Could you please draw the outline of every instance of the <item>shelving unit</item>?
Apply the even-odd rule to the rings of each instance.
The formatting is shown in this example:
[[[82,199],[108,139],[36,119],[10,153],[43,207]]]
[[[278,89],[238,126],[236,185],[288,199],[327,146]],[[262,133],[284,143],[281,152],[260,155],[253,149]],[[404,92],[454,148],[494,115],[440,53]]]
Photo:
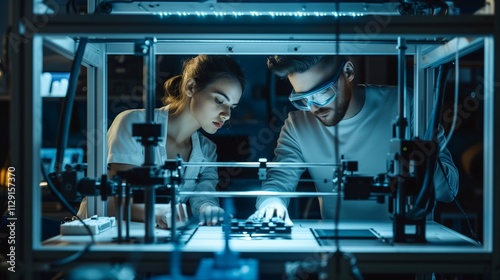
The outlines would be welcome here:
[[[62,246],[44,246],[38,233],[41,229],[41,199],[39,167],[41,140],[42,99],[39,94],[42,50],[45,46],[69,58],[73,57],[77,44],[74,38],[85,36],[90,40],[85,53],[84,62],[88,72],[87,122],[90,133],[88,137],[88,177],[98,177],[106,173],[105,156],[106,152],[107,102],[107,54],[133,54],[133,42],[153,37],[158,38],[156,54],[191,54],[201,52],[215,54],[369,54],[398,54],[394,44],[399,36],[405,36],[409,46],[407,54],[415,57],[415,90],[419,101],[416,109],[420,118],[417,124],[417,134],[422,131],[431,101],[424,95],[432,86],[434,67],[453,60],[457,51],[462,55],[484,48],[484,151],[484,209],[483,246],[475,249],[442,251],[429,250],[422,253],[414,250],[379,253],[375,251],[357,253],[359,265],[371,272],[430,272],[483,273],[493,279],[500,279],[500,240],[495,237],[500,235],[500,149],[495,149],[495,143],[500,143],[500,112],[500,99],[495,97],[500,79],[500,71],[494,67],[500,64],[499,52],[500,40],[500,22],[492,15],[434,17],[416,16],[409,17],[391,16],[384,18],[373,16],[312,17],[266,16],[168,16],[111,14],[81,15],[50,14],[38,15],[33,12],[36,1],[24,0],[11,2],[11,26],[20,26],[12,33],[22,39],[19,44],[10,46],[13,83],[11,96],[10,131],[12,166],[16,166],[16,217],[16,238],[24,241],[16,243],[16,259],[23,268],[24,274],[12,274],[13,279],[31,278],[51,262],[81,249],[80,245]],[[140,248],[145,252],[138,261],[151,269],[163,265],[169,259],[169,255],[158,249],[140,247],[141,245],[96,246],[77,261],[87,263],[113,260],[124,262]],[[186,263],[194,267],[200,255],[186,254]],[[99,1],[89,1],[89,10],[92,11]],[[262,258],[269,260],[275,255],[270,254]],[[102,204],[98,203],[98,212],[102,212]],[[289,257],[304,257],[307,254]]]

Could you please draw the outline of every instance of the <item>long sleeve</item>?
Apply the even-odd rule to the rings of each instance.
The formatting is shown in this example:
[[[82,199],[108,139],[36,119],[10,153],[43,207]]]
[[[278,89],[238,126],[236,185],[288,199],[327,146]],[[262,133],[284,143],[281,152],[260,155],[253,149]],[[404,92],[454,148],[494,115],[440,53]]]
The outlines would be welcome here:
[[[299,143],[297,141],[298,137],[292,123],[290,114],[282,128],[274,153],[276,154],[272,162],[288,162],[299,163],[304,161]],[[268,191],[291,192],[295,191],[299,180],[306,168],[270,168],[268,171],[266,180],[262,183],[262,191]],[[256,208],[258,209],[272,202],[279,202],[288,207],[289,198],[267,197],[258,197],[257,199]]]
[[[218,179],[218,173],[216,167],[202,167],[199,172],[198,177],[198,181],[195,186],[193,191],[211,191],[215,192]],[[201,152],[203,156],[197,160],[204,162],[216,162],[217,160],[216,145],[204,137],[199,135]],[[207,204],[215,206],[219,206],[219,199],[216,197],[193,196],[188,199],[191,205],[192,213],[195,217],[199,215],[201,207]]]
[[[459,178],[458,171],[452,159],[450,152],[446,148],[440,152],[438,157],[440,160],[444,169],[444,174],[439,165],[439,162],[436,163],[434,178],[434,183],[436,196],[436,200],[443,202],[449,202],[453,201],[458,192],[459,186]],[[444,131],[441,125],[438,134],[438,143],[442,144],[445,140]]]
[[[458,192],[459,186],[459,178],[458,171],[454,163],[451,154],[446,148],[439,153],[438,157],[441,162],[444,169],[444,174],[440,166],[438,161],[436,163],[433,180],[435,190],[436,200],[443,202],[450,202],[454,200],[454,198]],[[445,140],[444,132],[444,128],[439,124],[437,135],[438,146],[441,147]],[[413,91],[409,90],[412,100],[408,109],[410,110],[412,116],[413,116]],[[411,120],[411,126],[413,126],[413,122],[414,118],[412,117]],[[433,148],[429,148],[429,152],[434,150]]]

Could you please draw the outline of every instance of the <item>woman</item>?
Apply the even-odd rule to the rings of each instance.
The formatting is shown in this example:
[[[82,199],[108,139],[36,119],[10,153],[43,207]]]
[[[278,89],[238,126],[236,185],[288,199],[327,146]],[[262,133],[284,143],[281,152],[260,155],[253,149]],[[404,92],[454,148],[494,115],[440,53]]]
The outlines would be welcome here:
[[[199,55],[184,62],[182,74],[173,77],[166,81],[164,85],[166,95],[162,100],[165,106],[155,110],[155,122],[163,125],[166,134],[155,149],[155,164],[162,164],[168,159],[175,159],[179,155],[184,162],[215,162],[217,158],[215,144],[198,132],[200,128],[210,134],[216,133],[231,116],[231,110],[235,108],[239,101],[244,87],[244,76],[240,67],[233,59],[228,56]],[[144,164],[144,148],[132,135],[132,123],[143,123],[145,119],[145,113],[144,109],[124,111],[117,116],[108,131],[108,176],[112,177],[118,171],[126,170]],[[199,225],[215,225],[222,218],[224,211],[219,205],[218,199],[213,197],[192,196],[194,197],[181,197],[181,203],[189,202],[193,216],[199,217]],[[187,178],[202,178],[198,180],[186,180],[181,187],[180,191],[214,191],[218,180],[217,167],[200,167],[190,166],[185,168],[183,176]],[[155,204],[156,223],[161,228],[168,228],[167,218],[170,213],[170,204]],[[144,221],[144,204],[132,204],[131,219],[135,221]],[[181,216],[186,216],[180,207]]]

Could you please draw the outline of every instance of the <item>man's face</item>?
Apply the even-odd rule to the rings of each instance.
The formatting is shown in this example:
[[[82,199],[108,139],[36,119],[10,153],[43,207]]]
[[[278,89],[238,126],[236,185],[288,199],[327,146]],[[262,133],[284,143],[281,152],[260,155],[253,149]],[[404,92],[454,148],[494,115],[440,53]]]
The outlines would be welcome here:
[[[304,97],[308,93],[316,90],[323,85],[334,79],[340,71],[339,77],[335,85],[334,85],[337,93],[332,102],[323,106],[319,106],[311,102],[309,107],[312,113],[326,126],[333,126],[339,123],[344,117],[347,111],[352,94],[352,87],[347,81],[345,73],[345,66],[341,64],[334,65],[321,62],[302,73],[294,73],[287,76],[297,95],[304,93]]]

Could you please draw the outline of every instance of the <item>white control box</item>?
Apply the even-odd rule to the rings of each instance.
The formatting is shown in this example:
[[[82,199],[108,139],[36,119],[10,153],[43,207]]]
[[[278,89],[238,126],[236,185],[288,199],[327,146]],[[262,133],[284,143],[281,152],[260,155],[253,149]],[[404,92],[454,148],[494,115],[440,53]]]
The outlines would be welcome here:
[[[86,225],[88,226],[92,234],[92,235],[96,235],[102,232],[110,229],[116,225],[116,217],[100,217],[95,216],[83,220],[84,224],[80,220],[75,220],[68,222],[62,223],[60,226],[60,231],[61,235],[88,235],[89,233],[85,226]]]

